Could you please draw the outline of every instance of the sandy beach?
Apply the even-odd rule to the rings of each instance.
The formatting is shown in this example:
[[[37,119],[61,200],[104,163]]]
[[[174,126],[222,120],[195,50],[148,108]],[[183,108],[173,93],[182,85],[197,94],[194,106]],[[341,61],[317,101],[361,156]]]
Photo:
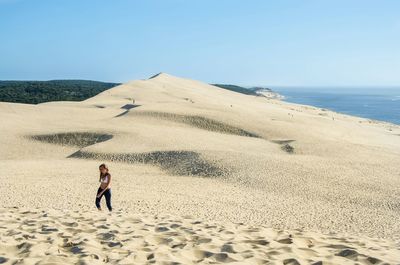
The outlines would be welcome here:
[[[197,81],[162,73],[150,79],[136,80],[110,89],[82,102],[51,102],[35,105],[0,102],[1,135],[0,142],[0,264],[216,264],[229,262],[239,264],[400,264],[400,126],[337,113],[315,107],[293,104],[264,97],[239,94]],[[98,183],[98,165],[107,162],[113,177],[112,186],[114,213],[98,212],[94,204]]]

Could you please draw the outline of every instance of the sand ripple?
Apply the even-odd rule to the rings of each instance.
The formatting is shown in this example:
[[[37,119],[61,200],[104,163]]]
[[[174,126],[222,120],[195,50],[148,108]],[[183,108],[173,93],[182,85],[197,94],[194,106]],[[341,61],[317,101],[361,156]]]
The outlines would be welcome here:
[[[129,214],[121,211],[112,213],[51,210],[30,210],[14,208],[1,208],[0,213],[0,264],[101,264],[105,263],[116,264],[218,264],[222,263],[243,264],[387,264],[396,264],[400,259],[400,249],[392,241],[346,236],[326,235],[298,230],[286,231],[259,226],[251,226],[242,224],[206,222],[188,217],[157,216],[144,214]]]

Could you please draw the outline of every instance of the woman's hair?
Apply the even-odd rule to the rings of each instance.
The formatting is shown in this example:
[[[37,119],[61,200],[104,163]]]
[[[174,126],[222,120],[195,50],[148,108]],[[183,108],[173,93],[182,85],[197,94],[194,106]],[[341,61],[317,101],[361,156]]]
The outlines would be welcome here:
[[[100,170],[99,182],[100,182],[102,177],[108,174],[109,174],[108,171],[109,170],[106,164],[105,165],[104,163],[100,165],[99,168],[99,169],[103,167],[104,168],[105,168],[107,172],[103,175],[103,174]]]

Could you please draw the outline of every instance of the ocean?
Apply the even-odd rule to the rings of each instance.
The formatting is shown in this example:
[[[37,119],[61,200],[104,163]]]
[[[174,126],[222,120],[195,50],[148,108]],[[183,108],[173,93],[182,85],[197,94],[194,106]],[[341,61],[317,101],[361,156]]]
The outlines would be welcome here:
[[[285,97],[284,101],[295,103],[319,107],[342,113],[371,119],[376,120],[384,121],[400,125],[400,88],[325,88],[288,87],[270,87],[272,89]]]

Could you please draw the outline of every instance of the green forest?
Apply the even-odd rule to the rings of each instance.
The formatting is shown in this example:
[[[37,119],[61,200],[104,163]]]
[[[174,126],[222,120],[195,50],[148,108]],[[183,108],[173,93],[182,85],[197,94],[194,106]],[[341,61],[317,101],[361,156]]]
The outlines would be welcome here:
[[[118,85],[121,83],[113,83],[85,80],[51,80],[49,81],[0,81],[0,101],[7,102],[22,103],[35,104],[52,101],[81,101],[94,96],[101,92]],[[215,86],[236,92],[248,95],[258,95],[256,92],[259,88],[254,87],[250,88],[227,84],[212,84]]]
[[[8,102],[23,103],[35,104],[52,101],[81,101],[94,96],[99,93],[112,87],[119,85],[119,83],[110,83],[86,80],[51,80],[49,81],[0,81],[0,101]]]
[[[265,91],[265,90],[273,92],[270,88],[264,87],[251,87],[247,88],[235,85],[227,84],[212,84],[215,86],[232,91],[248,95],[260,96],[259,91]]]

